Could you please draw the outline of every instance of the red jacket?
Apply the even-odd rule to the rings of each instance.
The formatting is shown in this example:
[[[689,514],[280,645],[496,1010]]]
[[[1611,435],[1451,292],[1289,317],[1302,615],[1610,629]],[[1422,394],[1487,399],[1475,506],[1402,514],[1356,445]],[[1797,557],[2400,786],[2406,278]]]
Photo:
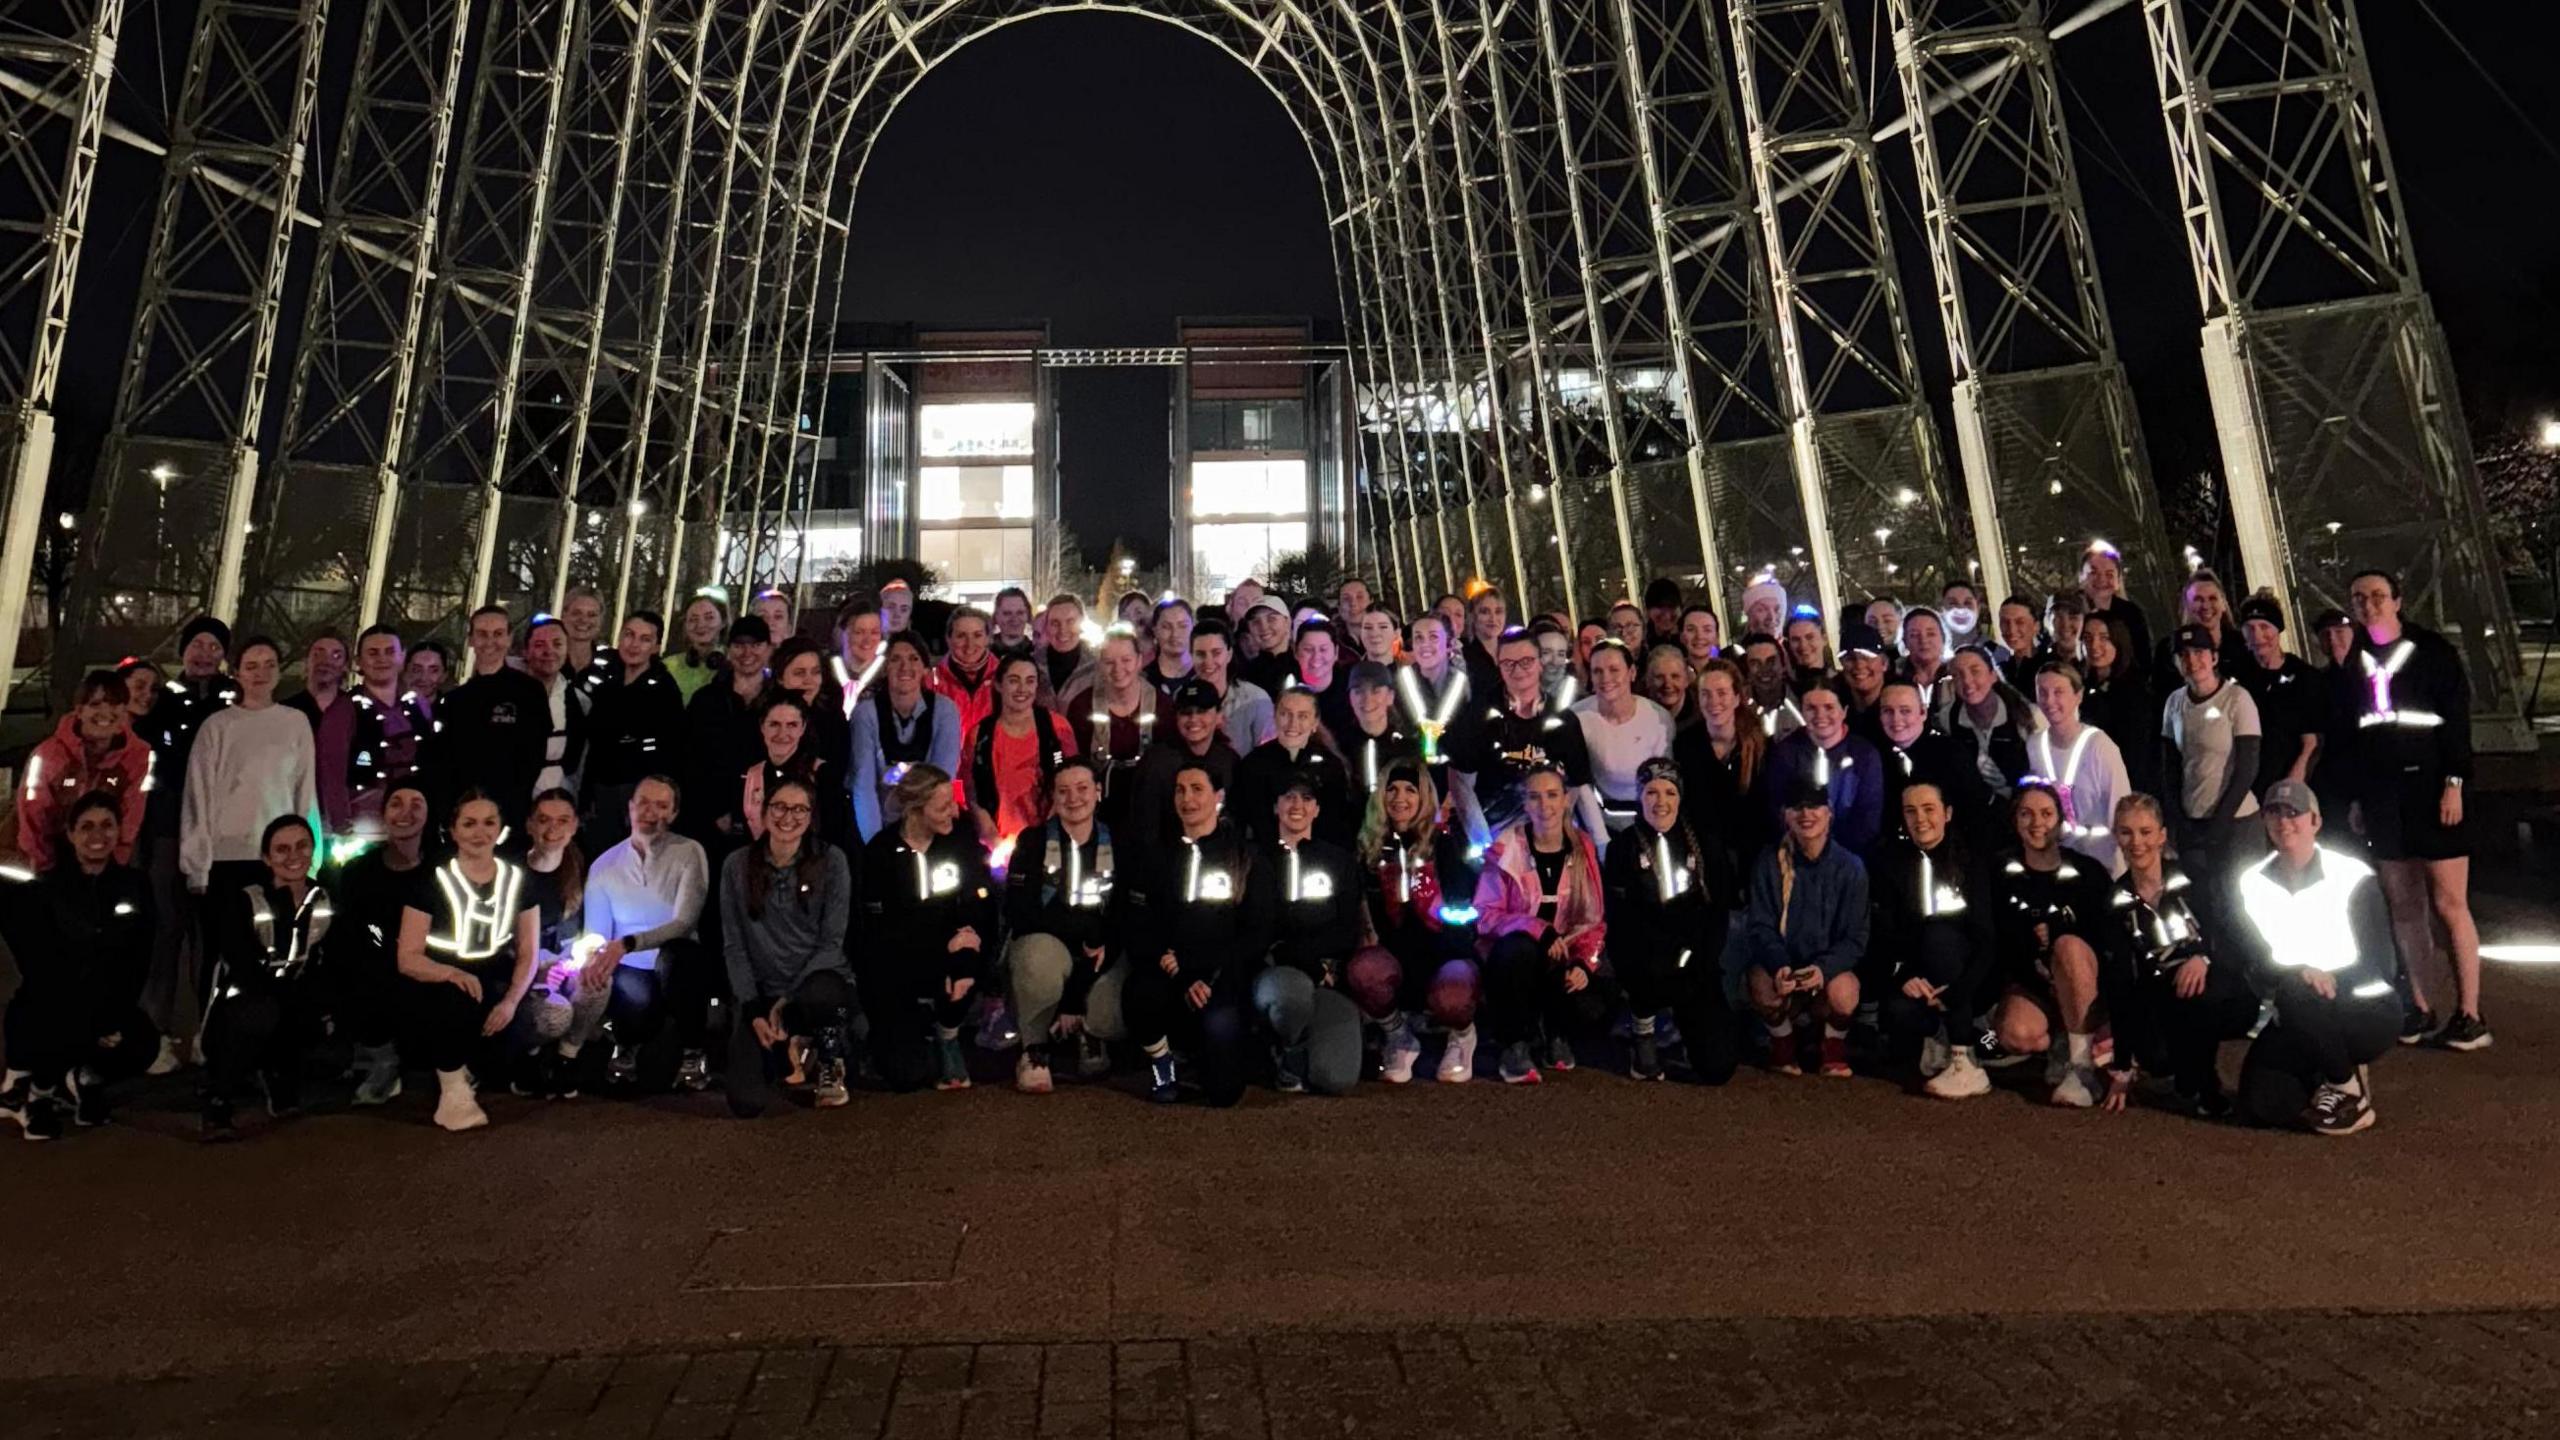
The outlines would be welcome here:
[[[961,732],[965,737],[989,714],[998,707],[995,679],[997,658],[991,650],[973,687],[948,656],[928,670],[924,687],[944,696],[953,703],[959,716]]]
[[[19,798],[17,846],[29,867],[41,873],[54,865],[72,804],[92,790],[104,790],[118,798],[121,834],[114,857],[118,863],[129,863],[145,815],[146,793],[153,783],[154,751],[134,733],[129,720],[102,762],[92,767],[78,732],[76,714],[64,716],[56,731],[30,751],[22,777]]]
[[[1476,891],[1478,953],[1489,956],[1498,938],[1512,933],[1538,935],[1542,924],[1538,914],[1544,896],[1531,854],[1526,821],[1503,830],[1489,849]],[[1566,827],[1573,851],[1564,869],[1557,899],[1555,930],[1565,937],[1571,961],[1596,971],[1605,936],[1602,877],[1597,851],[1591,840],[1576,827]]]

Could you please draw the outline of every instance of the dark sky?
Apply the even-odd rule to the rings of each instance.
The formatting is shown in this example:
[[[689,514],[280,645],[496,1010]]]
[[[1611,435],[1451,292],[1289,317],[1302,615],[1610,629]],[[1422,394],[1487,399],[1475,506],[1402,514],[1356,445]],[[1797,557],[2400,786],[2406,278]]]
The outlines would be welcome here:
[[[854,218],[846,317],[866,320],[995,321],[1047,317],[1061,343],[1160,343],[1178,315],[1263,313],[1313,316],[1322,333],[1339,334],[1339,306],[1317,189],[1303,146],[1275,100],[1234,60],[1172,26],[1130,16],[1082,13],[1014,24],[966,47],[925,80],[892,119],[864,179]],[[2546,135],[2560,135],[2560,97],[2548,83],[2537,5],[2474,0],[2368,0],[2361,9],[2422,269],[2450,336],[2475,430],[2560,410],[2559,159],[2523,128],[2420,7],[2430,2]],[[2218,467],[2197,357],[2197,310],[2139,6],[2130,6],[2057,45],[2103,279],[2158,473]],[[1157,371],[1067,372],[1061,391],[1061,461],[1069,523],[1090,546],[1117,532],[1161,546],[1166,390]],[[1912,205],[1908,146],[1882,148],[1924,373],[1943,396],[1946,366]],[[1854,32],[1885,44],[1880,110],[1899,113],[1888,40],[1870,29],[1868,0],[1850,0]]]

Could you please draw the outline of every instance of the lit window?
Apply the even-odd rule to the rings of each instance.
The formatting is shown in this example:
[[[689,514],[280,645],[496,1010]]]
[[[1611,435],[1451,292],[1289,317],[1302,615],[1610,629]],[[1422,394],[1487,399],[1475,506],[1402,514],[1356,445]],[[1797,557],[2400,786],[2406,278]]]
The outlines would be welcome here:
[[[1194,461],[1192,468],[1192,513],[1196,516],[1297,516],[1306,514],[1306,464],[1303,460]]]
[[[990,527],[967,529],[926,530],[919,534],[919,558],[942,576],[948,587],[965,598],[978,598],[1006,585],[1027,585],[1032,577],[1033,531],[1027,527]]]
[[[1034,452],[1035,405],[1026,403],[927,404],[919,407],[919,453],[927,458],[1028,457]]]
[[[919,519],[924,522],[996,519],[1033,519],[1033,467],[1028,465],[927,465],[919,467]]]
[[[1204,591],[1228,590],[1245,578],[1269,574],[1276,557],[1306,549],[1309,527],[1303,520],[1274,523],[1253,522],[1196,524],[1191,531],[1195,585]]]

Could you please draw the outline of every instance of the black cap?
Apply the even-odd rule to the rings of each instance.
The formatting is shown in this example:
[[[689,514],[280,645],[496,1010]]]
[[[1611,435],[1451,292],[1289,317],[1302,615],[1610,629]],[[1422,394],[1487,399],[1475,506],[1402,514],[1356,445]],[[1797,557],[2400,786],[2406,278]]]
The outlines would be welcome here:
[[[1785,809],[1804,809],[1830,806],[1830,800],[1826,786],[1814,780],[1808,775],[1801,775],[1786,786],[1782,800]]]
[[[2240,605],[2238,612],[2240,622],[2244,625],[2252,621],[2264,621],[2281,633],[2286,627],[2282,607],[2273,596],[2261,594],[2251,596]]]
[[[1683,603],[1683,597],[1678,585],[1667,577],[1658,577],[1649,583],[1644,593],[1644,608],[1677,608]]]
[[[2352,628],[2355,622],[2342,610],[2332,607],[2323,610],[2315,617],[2312,623],[2315,631],[2323,631],[2333,628]]]
[[[2218,646],[2210,631],[2200,624],[2188,624],[2180,627],[2173,634],[2173,649],[2178,651],[2197,650],[2218,651]]]
[[[745,642],[770,644],[772,640],[769,626],[761,616],[751,612],[739,617],[731,623],[727,637],[729,643]]]
[[[1349,667],[1348,683],[1353,688],[1393,689],[1394,677],[1389,666],[1374,661],[1362,660]]]
[[[1218,712],[1221,708],[1221,700],[1216,690],[1206,681],[1195,677],[1185,681],[1175,692],[1171,708],[1174,714],[1190,712]]]
[[[1302,768],[1290,767],[1284,772],[1274,792],[1274,801],[1294,793],[1302,793],[1312,798],[1320,798],[1321,791],[1315,777]]]
[[[1884,653],[1882,637],[1876,629],[1862,619],[1845,621],[1841,626],[1839,652],[1843,656],[1862,653],[1880,658]]]

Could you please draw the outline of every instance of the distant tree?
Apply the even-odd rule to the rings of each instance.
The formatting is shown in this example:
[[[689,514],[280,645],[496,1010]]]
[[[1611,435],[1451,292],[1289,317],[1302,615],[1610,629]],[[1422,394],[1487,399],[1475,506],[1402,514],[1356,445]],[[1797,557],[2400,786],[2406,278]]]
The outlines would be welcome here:
[[[1297,599],[1326,599],[1335,585],[1350,569],[1347,559],[1332,547],[1319,542],[1301,550],[1283,553],[1273,560],[1269,573],[1259,577],[1267,589],[1281,592]]]
[[[2547,584],[2560,583],[2560,451],[2518,431],[2502,430],[2481,438],[2475,453],[2493,539],[2510,569],[2531,570]]]
[[[859,590],[875,593],[892,579],[904,580],[919,597],[927,595],[942,583],[942,577],[935,568],[921,561],[906,557],[877,557],[851,563],[833,562],[819,578],[819,583],[842,595]]]

